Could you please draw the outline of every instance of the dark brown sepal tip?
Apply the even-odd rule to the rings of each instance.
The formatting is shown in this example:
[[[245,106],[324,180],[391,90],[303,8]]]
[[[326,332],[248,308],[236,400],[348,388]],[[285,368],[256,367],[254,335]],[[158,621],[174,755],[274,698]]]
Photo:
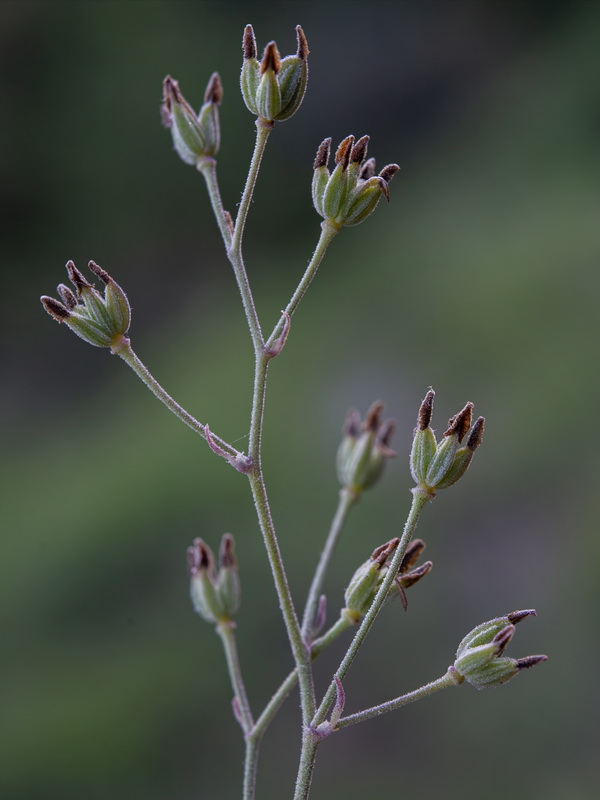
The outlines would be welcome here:
[[[77,304],[77,300],[74,294],[69,287],[63,284],[60,284],[57,286],[57,290],[64,304],[68,310],[73,310]]]
[[[467,446],[470,451],[473,452],[482,444],[485,422],[485,417],[479,417],[475,423],[467,441]]]
[[[232,535],[228,533],[225,533],[222,538],[220,547],[219,558],[221,567],[233,567],[237,566],[237,561],[235,556],[234,539]]]
[[[248,24],[244,29],[243,40],[243,52],[245,60],[257,57],[257,45],[252,25]]]
[[[70,315],[70,310],[57,300],[48,296],[42,296],[40,299],[46,311],[59,323],[68,318]]]
[[[420,430],[425,430],[430,426],[433,410],[433,405],[435,393],[431,388],[427,393],[419,409],[418,422],[418,426]]]
[[[350,135],[343,140],[338,147],[335,156],[335,160],[336,164],[341,164],[342,170],[346,169],[349,163],[350,154],[354,144],[354,136]]]
[[[513,624],[509,624],[495,635],[492,640],[492,643],[496,645],[496,651],[497,655],[501,655],[506,647],[513,637],[515,632],[515,628]]]
[[[521,658],[517,660],[516,666],[518,670],[528,669],[533,667],[540,663],[548,660],[548,656],[542,654],[540,655],[534,655]]]
[[[393,177],[400,168],[396,163],[387,165],[380,171],[379,176],[384,179],[388,184]]]
[[[512,624],[515,625],[519,622],[527,617],[532,616],[537,616],[536,609],[528,609],[526,610],[519,610],[509,613],[507,616],[508,621]]]
[[[89,269],[102,280],[105,285],[107,285],[112,282],[112,279],[108,273],[97,264],[93,261],[89,261],[88,266]]]
[[[433,565],[433,561],[428,561],[406,573],[399,576],[401,583],[404,588],[409,588],[413,586],[427,574],[431,571]]]
[[[468,402],[462,410],[449,419],[448,428],[444,435],[445,436],[457,435],[458,441],[460,443],[468,431],[471,425],[473,404],[474,403]]]
[[[368,431],[377,432],[380,428],[382,423],[381,416],[384,406],[384,404],[380,401],[375,401],[368,410],[362,427],[364,431]]]
[[[426,546],[422,539],[414,539],[407,548],[400,567],[400,572],[408,571],[414,566]]]
[[[210,103],[216,105],[220,105],[223,97],[223,89],[221,80],[218,72],[213,72],[208,82],[204,97],[204,103]]]
[[[297,42],[297,57],[305,61],[309,53],[308,45],[306,37],[301,26],[297,24],[296,28]]]
[[[342,432],[345,436],[356,439],[360,432],[361,420],[359,412],[355,409],[350,409],[347,413],[343,427]]]
[[[269,69],[273,71],[276,76],[279,71],[281,63],[280,55],[276,43],[272,41],[267,44],[264,52],[260,68],[260,73],[263,74]]]
[[[396,423],[392,418],[383,423],[380,429],[378,437],[378,444],[381,450],[386,452],[385,454],[391,457],[396,455],[396,453],[390,450],[389,446],[392,437],[396,429]]]
[[[397,548],[400,542],[400,538],[396,537],[375,549],[371,555],[371,560],[377,563],[379,567],[383,566],[389,557]]]
[[[332,140],[330,136],[321,143],[317,151],[313,165],[313,169],[316,169],[327,166],[328,161],[329,161],[331,144]]]
[[[353,147],[350,154],[350,162],[355,163],[362,164],[366,156],[368,146],[370,138],[367,134],[356,142]]]
[[[69,278],[78,291],[78,294],[81,294],[81,291],[86,288],[90,289],[94,287],[87,281],[79,270],[75,267],[74,262],[70,260],[67,262],[66,266]]]
[[[376,163],[375,158],[368,158],[362,165],[359,175],[359,179],[365,181],[374,176],[375,174],[375,165]]]

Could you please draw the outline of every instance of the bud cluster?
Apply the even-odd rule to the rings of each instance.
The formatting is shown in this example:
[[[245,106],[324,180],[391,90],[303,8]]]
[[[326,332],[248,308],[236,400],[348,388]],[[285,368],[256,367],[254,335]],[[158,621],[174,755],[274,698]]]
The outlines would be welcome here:
[[[343,429],[343,437],[337,455],[337,472],[339,481],[343,487],[358,497],[362,491],[374,485],[381,476],[386,458],[394,457],[395,453],[388,447],[395,428],[395,422],[391,420],[382,421],[383,403],[375,402],[370,408],[364,421],[361,422],[359,412],[355,410],[349,411]]]
[[[438,444],[430,424],[432,419],[434,392],[430,389],[421,404],[417,426],[415,430],[410,458],[411,473],[418,489],[432,496],[437,490],[449,487],[461,478],[467,470],[475,451],[482,441],[485,421],[483,417],[479,417],[471,427],[473,403],[467,403],[464,408],[449,420],[448,428]],[[461,446],[468,433],[465,445]]]
[[[382,195],[389,201],[389,182],[400,167],[396,164],[388,164],[375,176],[375,158],[366,159],[369,137],[364,136],[355,142],[354,136],[350,135],[341,142],[335,154],[335,169],[329,173],[328,164],[330,158],[331,138],[325,139],[319,147],[315,158],[312,185],[312,198],[315,209],[321,216],[338,227],[358,225],[374,211]]]
[[[252,25],[247,25],[244,32],[243,41],[244,59],[241,74],[241,92],[247,108],[260,119],[268,123],[287,120],[299,109],[305,93],[308,75],[307,57],[309,52],[306,38],[300,25],[296,26],[297,44],[297,52],[282,59],[274,40],[266,45],[261,62],[257,60],[257,45]]]
[[[93,261],[89,262],[88,267],[105,284],[104,295],[97,291],[92,284],[87,281],[71,260],[66,265],[69,278],[75,288],[75,293],[65,284],[58,284],[57,290],[62,302],[46,295],[40,298],[45,310],[59,323],[63,322],[85,341],[95,346],[115,348],[129,329],[131,313],[126,294],[110,275]]]
[[[218,107],[221,103],[223,91],[219,75],[215,71],[210,78],[205,92],[203,105],[197,115],[180,91],[178,82],[167,75],[163,82],[163,104],[161,108],[161,114],[164,126],[171,130],[175,150],[185,163],[197,166],[206,158],[217,156],[220,144],[220,128]]]
[[[188,564],[191,581],[190,589],[192,602],[197,613],[210,623],[228,622],[238,609],[240,602],[240,585],[237,562],[235,555],[233,535],[227,533],[222,536],[219,553],[219,565],[218,570],[214,555],[210,547],[200,538],[195,539],[192,546],[187,550]]]
[[[370,608],[388,571],[391,559],[400,542],[399,538],[395,538],[375,549],[370,558],[357,569],[350,581],[344,595],[345,601],[345,607],[341,614],[354,624],[358,623]],[[433,565],[429,560],[418,567],[416,563],[425,548],[425,543],[419,539],[415,539],[409,546],[406,551],[388,599],[398,593],[401,598],[405,611],[407,606],[405,590],[416,583],[430,571]]]
[[[454,665],[456,672],[465,680],[479,689],[494,687],[507,682],[522,670],[530,668],[548,659],[546,655],[538,655],[515,659],[503,656],[504,650],[513,637],[516,624],[526,617],[537,615],[534,609],[517,611],[502,617],[485,622],[473,629],[459,644]]]

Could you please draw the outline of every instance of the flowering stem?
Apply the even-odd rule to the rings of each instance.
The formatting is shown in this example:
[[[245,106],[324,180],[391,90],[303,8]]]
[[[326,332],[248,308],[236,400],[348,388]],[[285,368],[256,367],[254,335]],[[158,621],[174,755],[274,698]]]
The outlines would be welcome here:
[[[363,643],[374,621],[385,601],[395,579],[417,524],[421,512],[431,496],[414,490],[412,503],[399,544],[395,551],[384,579],[373,601],[336,672],[336,676],[339,680],[343,680],[359,649]],[[325,720],[328,709],[336,694],[336,682],[333,680],[312,722],[312,726],[315,727]]]
[[[207,156],[198,162],[197,167],[203,176],[205,180],[209,197],[213,211],[215,217],[225,245],[226,251],[228,251],[231,245],[232,234],[222,200],[216,173],[217,162],[213,157]]]
[[[338,506],[314,575],[307,599],[302,626],[302,633],[305,640],[309,639],[314,621],[326,573],[334,553],[338,541],[351,508],[358,501],[358,496],[344,487],[340,492]]]
[[[411,692],[382,704],[367,709],[340,719],[334,729],[337,730],[379,716],[383,714],[397,709],[433,694],[443,689],[460,684],[463,680],[453,667],[450,667],[445,675]]]
[[[331,221],[327,220],[321,223],[321,233],[318,242],[308,266],[301,280],[293,294],[285,309],[285,315],[291,318],[300,303],[310,284],[315,276],[319,266],[328,248],[336,234],[339,232],[340,228],[335,226]],[[275,327],[265,346],[268,351],[282,333],[284,323],[281,319]]]
[[[253,728],[254,722],[247,694],[242,676],[235,634],[235,623],[231,620],[223,620],[217,624],[216,630],[222,641],[226,658],[228,669],[241,724],[245,735]]]
[[[395,551],[384,579],[373,601],[335,674],[337,680],[342,681],[365,639],[376,617],[384,603],[399,569],[417,524],[420,514],[426,503],[431,497],[418,491],[414,491],[411,507],[399,544]],[[310,725],[304,729],[302,749],[294,800],[308,800],[317,751],[320,740],[314,730],[325,720],[330,706],[336,694],[337,685],[335,679],[329,688]]]
[[[166,392],[131,348],[130,340],[123,336],[120,342],[112,348],[112,352],[121,357],[124,361],[138,376],[158,399],[176,416],[190,428],[207,440],[206,427],[186,411]],[[230,456],[236,457],[241,455],[236,449],[219,437],[211,433],[212,441]]]

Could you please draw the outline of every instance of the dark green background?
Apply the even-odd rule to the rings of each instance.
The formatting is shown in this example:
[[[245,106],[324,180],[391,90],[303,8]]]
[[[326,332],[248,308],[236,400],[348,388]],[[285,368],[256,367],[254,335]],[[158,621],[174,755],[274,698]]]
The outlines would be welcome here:
[[[374,547],[398,533],[410,502],[407,451],[418,405],[429,384],[435,386],[437,429],[469,399],[487,419],[486,440],[466,478],[427,508],[419,529],[436,567],[410,594],[406,616],[397,603],[386,610],[347,680],[348,712],[382,701],[443,674],[463,633],[484,619],[535,605],[539,616],[520,625],[509,654],[549,653],[552,660],[500,690],[479,693],[466,685],[324,742],[315,773],[314,800],[402,797],[591,799],[597,796],[598,643],[597,378],[600,3],[594,2],[220,2],[8,2],[0,5],[3,122],[0,197],[3,223],[3,529],[0,556],[2,607],[0,794],[11,800],[223,800],[240,797],[241,745],[217,636],[190,611],[184,549],[196,535],[215,546],[226,529],[236,536],[244,587],[238,634],[253,705],[258,711],[291,663],[246,483],[160,406],[119,360],[86,345],[44,315],[37,298],[65,279],[63,263],[97,260],[126,288],[133,306],[132,344],[161,381],[191,412],[243,449],[251,389],[251,350],[238,299],[199,176],[176,157],[158,116],[162,77],[172,73],[193,105],[200,104],[208,75],[218,69],[225,85],[219,165],[226,206],[235,210],[252,147],[253,123],[237,92],[242,26],[252,20],[261,46],[276,37],[283,54],[294,50],[294,25],[301,21],[311,48],[309,90],[301,111],[272,135],[248,224],[247,263],[265,328],[274,324],[306,263],[320,230],[309,197],[312,157],[322,138],[368,133],[377,163],[400,162],[389,205],[335,241],[271,372],[264,446],[273,510],[294,593],[300,603],[336,502],[334,456],[345,411],[381,399],[400,425],[394,443],[399,455],[354,513],[328,584],[330,619],[335,619],[346,580]],[[258,797],[290,798],[299,742],[297,700],[292,699],[265,740]],[[342,647],[321,657],[317,687],[325,689]]]

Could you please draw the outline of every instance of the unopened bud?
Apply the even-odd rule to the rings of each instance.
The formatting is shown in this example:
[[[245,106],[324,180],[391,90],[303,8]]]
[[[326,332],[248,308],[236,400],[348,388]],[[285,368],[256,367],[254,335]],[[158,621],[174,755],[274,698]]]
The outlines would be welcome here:
[[[394,457],[395,453],[388,447],[396,425],[392,420],[382,421],[381,416],[383,404],[377,402],[371,406],[364,421],[360,423],[360,417],[356,411],[349,412],[344,429],[344,435],[337,454],[337,471],[339,480],[343,487],[358,496],[364,490],[374,485],[381,476],[386,458]]]
[[[324,141],[320,146],[315,159],[312,186],[312,195],[314,207],[318,213],[336,227],[357,225],[373,212],[382,195],[389,199],[389,182],[399,168],[397,164],[388,165],[376,176],[374,159],[365,160],[369,139],[367,135],[356,141],[353,136],[348,136],[339,145],[335,155],[335,168],[331,174],[328,169],[330,139]]]
[[[451,486],[461,478],[469,467],[475,451],[482,441],[484,426],[484,417],[479,417],[471,429],[473,403],[467,403],[464,408],[449,420],[448,427],[439,443],[436,440],[431,425],[433,408],[434,392],[429,390],[420,408],[417,427],[414,432],[410,460],[410,469],[418,490],[433,497],[438,490]],[[461,444],[469,433],[466,444]]]
[[[257,59],[257,47],[252,26],[248,25],[244,31],[243,44],[244,58],[241,75],[241,92],[247,108],[260,119],[268,123],[289,119],[299,108],[305,93],[309,68],[307,64],[308,48],[306,38],[301,27],[296,26],[297,44],[297,52],[282,59],[275,42],[270,42],[266,47],[260,63]]]
[[[163,105],[161,110],[163,122],[171,131],[175,150],[185,163],[198,166],[204,158],[217,156],[220,144],[220,128],[218,107],[222,99],[222,86],[218,73],[213,73],[206,88],[203,105],[198,116],[181,93],[178,82],[168,75],[163,81]]]
[[[188,564],[191,580],[191,598],[195,609],[207,622],[214,623],[228,622],[238,609],[240,600],[240,586],[237,563],[235,556],[233,536],[225,533],[220,544],[218,570],[212,550],[202,539],[195,539],[192,547],[188,548]]]
[[[453,667],[463,679],[480,689],[501,685],[514,677],[519,671],[537,665],[548,658],[544,655],[529,656],[518,660],[504,656],[505,649],[514,636],[516,623],[527,616],[536,615],[534,610],[512,612],[514,613],[485,622],[474,629],[460,642]]]
[[[76,293],[63,284],[59,284],[58,291],[62,299],[62,303],[48,296],[42,296],[41,301],[45,309],[56,321],[65,323],[75,333],[87,342],[95,346],[114,348],[119,344],[129,328],[131,316],[130,306],[125,293],[119,285],[112,279],[108,273],[91,260],[88,265],[89,269],[104,282],[104,295],[97,291],[92,284],[88,282],[71,260],[65,265],[71,281],[76,289]]]

